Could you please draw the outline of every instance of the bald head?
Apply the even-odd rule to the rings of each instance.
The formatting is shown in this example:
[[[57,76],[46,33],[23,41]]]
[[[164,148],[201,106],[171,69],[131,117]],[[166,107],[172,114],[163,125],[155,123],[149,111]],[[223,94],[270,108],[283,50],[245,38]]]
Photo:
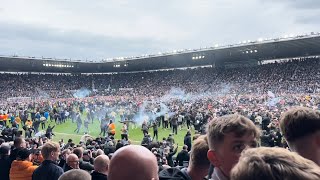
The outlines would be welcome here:
[[[156,157],[146,148],[142,146],[134,145],[128,145],[117,150],[114,154],[110,162],[109,173],[108,179],[113,180],[124,180],[122,179],[139,180],[143,179],[146,180],[158,180],[158,167]]]
[[[68,165],[69,166],[74,169],[79,169],[79,159],[77,155],[75,154],[69,154],[67,157],[66,162]]]
[[[99,148],[96,152],[97,156],[106,154],[100,149]]]
[[[101,155],[97,156],[94,160],[94,170],[98,172],[103,174],[108,175],[108,171],[110,162],[109,157],[105,155]]]
[[[69,171],[64,173],[60,176],[58,180],[91,180],[91,175],[87,172],[83,170],[79,169],[71,169],[73,170],[69,170]]]

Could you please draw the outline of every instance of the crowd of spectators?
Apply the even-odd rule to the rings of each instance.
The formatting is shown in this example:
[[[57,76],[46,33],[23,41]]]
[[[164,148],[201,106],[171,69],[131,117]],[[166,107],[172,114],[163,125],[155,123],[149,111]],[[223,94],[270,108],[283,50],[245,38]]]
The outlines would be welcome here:
[[[264,165],[272,162],[265,160],[271,157],[276,159],[275,162],[297,170],[296,177],[311,177],[315,179],[320,178],[319,160],[317,153],[320,149],[318,143],[320,115],[318,111],[320,107],[319,89],[320,71],[320,60],[316,58],[306,58],[302,60],[283,62],[251,67],[226,69],[207,68],[101,75],[63,75],[41,74],[0,74],[0,95],[2,99],[0,113],[0,126],[8,122],[3,119],[10,119],[12,130],[8,126],[2,130],[2,136],[11,138],[0,139],[0,176],[9,179],[89,179],[199,179],[207,178],[218,179],[257,179],[260,175],[243,168],[250,158],[257,161],[249,170],[256,169],[273,179],[282,179],[293,176],[282,169],[275,171],[263,169]],[[150,124],[154,131],[159,127],[167,128],[169,120],[171,129],[176,133],[180,123],[184,123],[198,131],[192,138],[190,132],[186,133],[181,152],[177,152],[178,146],[170,136],[159,141],[151,139],[146,131],[142,146],[132,145],[127,136],[119,140],[114,139],[113,133],[94,138],[84,134],[80,143],[69,140],[65,144],[63,139],[56,143],[51,141],[51,136],[43,136],[35,137],[29,134],[24,139],[18,131],[20,125],[24,127],[26,132],[39,130],[41,117],[50,118],[58,124],[66,121],[67,113],[73,122],[77,123],[79,114],[87,110],[88,119],[98,119],[101,123],[110,117],[111,111],[119,113],[122,120],[140,121],[139,116],[149,116]],[[85,88],[92,90],[89,98],[71,98],[74,90]],[[284,161],[278,161],[277,153],[281,153],[296,163],[303,162],[304,166],[291,167]],[[32,100],[21,102],[7,101],[7,97],[32,97]],[[288,111],[291,106],[304,106],[309,108]],[[269,148],[244,151],[248,148],[254,148],[260,145]],[[302,175],[306,168],[313,176]],[[284,150],[285,148],[296,152],[305,158]],[[300,123],[301,127],[289,121],[293,120]],[[303,148],[306,141],[310,148]],[[49,135],[54,127],[48,127]],[[28,120],[34,123],[28,127]],[[279,150],[275,146],[284,148]],[[176,90],[171,92],[173,86]],[[183,122],[179,121],[183,116]],[[305,126],[301,128],[305,120]]]
[[[305,58],[305,59],[261,65],[252,67],[223,69],[219,68],[203,68],[183,70],[156,71],[150,72],[107,74],[82,75],[78,74],[69,75],[63,74],[0,74],[0,97],[3,99],[11,97],[37,97],[41,96],[55,98],[61,98],[72,97],[72,91],[83,88],[98,90],[92,91],[92,95],[122,95],[124,92],[118,90],[122,88],[132,88],[131,95],[155,96],[163,95],[173,87],[185,89],[188,92],[198,92],[213,91],[226,85],[230,86],[231,92],[238,93],[249,93],[262,94],[269,90],[275,93],[315,93],[319,92],[319,86],[320,73],[318,70],[320,67],[319,58]]]

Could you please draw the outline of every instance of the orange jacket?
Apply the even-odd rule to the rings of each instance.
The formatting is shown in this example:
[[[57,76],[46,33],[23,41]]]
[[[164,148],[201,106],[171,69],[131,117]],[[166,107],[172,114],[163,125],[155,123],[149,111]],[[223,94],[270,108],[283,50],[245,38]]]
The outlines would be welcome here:
[[[110,123],[112,124],[109,124],[110,133],[115,134],[116,130],[114,129],[116,128],[114,123]]]
[[[15,119],[15,122],[18,124],[20,124],[21,120],[20,117],[17,116]]]
[[[38,166],[33,166],[33,163],[29,161],[25,161],[15,160],[14,162],[13,160],[10,170],[10,175],[9,173],[10,180],[32,180],[32,175],[34,171]]]
[[[28,121],[30,120],[26,121],[25,125],[29,128],[33,127],[32,126],[32,121]]]

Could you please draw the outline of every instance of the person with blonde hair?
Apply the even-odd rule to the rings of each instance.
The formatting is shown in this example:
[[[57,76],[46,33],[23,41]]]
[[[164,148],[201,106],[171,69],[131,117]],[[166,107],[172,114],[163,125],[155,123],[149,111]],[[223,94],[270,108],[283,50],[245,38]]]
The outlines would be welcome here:
[[[38,168],[33,172],[32,179],[35,180],[57,180],[63,173],[64,172],[62,168],[57,165],[57,161],[59,158],[60,151],[60,147],[58,143],[52,142],[48,142],[44,144],[41,150],[41,153],[44,159],[44,160]]]
[[[281,148],[259,147],[261,148],[254,148],[245,150],[241,155],[239,161],[231,171],[231,180],[257,180],[255,179],[264,180],[316,180],[320,180],[320,167],[313,162],[300,156],[297,153]]]

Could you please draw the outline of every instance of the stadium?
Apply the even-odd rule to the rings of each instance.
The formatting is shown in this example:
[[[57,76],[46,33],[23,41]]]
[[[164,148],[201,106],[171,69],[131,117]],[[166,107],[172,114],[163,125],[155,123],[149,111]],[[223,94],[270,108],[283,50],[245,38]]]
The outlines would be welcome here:
[[[226,45],[216,45],[195,49],[181,49],[138,56],[103,58],[99,60],[84,60],[80,59],[9,55],[0,55],[0,166],[5,168],[0,171],[0,176],[9,179],[19,179],[24,170],[15,169],[21,163],[28,163],[28,168],[34,168],[27,178],[36,179],[44,179],[43,173],[52,173],[52,179],[96,179],[128,179],[262,179],[272,177],[299,179],[320,179],[320,159],[312,157],[320,150],[319,140],[320,104],[320,32],[312,32],[299,35],[288,35],[272,38],[262,38]],[[291,169],[292,174],[276,169],[277,165]],[[268,172],[263,169],[265,163],[273,167]],[[285,156],[294,166],[282,161]],[[309,177],[304,171],[313,172]],[[53,173],[44,169],[55,169]],[[307,149],[303,143],[309,143]],[[270,159],[280,164],[273,163]]]

